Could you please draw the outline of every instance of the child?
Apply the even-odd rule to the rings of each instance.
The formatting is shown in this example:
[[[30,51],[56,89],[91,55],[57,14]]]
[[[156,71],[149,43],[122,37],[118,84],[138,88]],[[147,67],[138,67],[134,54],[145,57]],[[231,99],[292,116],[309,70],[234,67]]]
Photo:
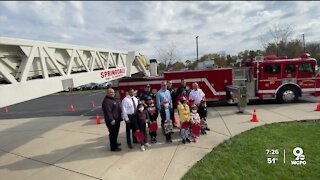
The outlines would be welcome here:
[[[195,105],[191,106],[191,112],[190,116],[191,124],[191,129],[193,138],[193,142],[195,142],[195,143],[199,141],[200,131],[201,131],[200,118],[199,114],[197,112],[198,107],[194,104]]]
[[[191,108],[194,104],[195,106],[195,100],[193,99],[189,99],[189,104],[188,104],[191,111]],[[190,126],[190,131],[192,127],[191,128],[191,123]]]
[[[156,140],[157,134],[157,130],[158,126],[157,121],[158,115],[158,111],[152,99],[153,98],[149,96],[148,98],[147,96],[147,109],[150,120],[149,123],[149,134],[151,139],[151,143],[157,143],[157,138]]]
[[[201,133],[202,135],[207,134],[206,131],[206,130],[209,131],[211,130],[207,127],[207,119],[206,121],[207,115],[207,108],[206,101],[204,98],[202,101],[201,99],[200,105],[198,109],[198,111],[201,121]]]
[[[172,109],[169,106],[169,102],[168,100],[164,100],[160,111],[161,121],[161,125],[163,133],[166,137],[166,142],[168,143],[172,143],[171,135],[173,132],[173,128],[172,121],[173,117],[171,117],[171,113]]]
[[[181,128],[180,135],[181,133],[182,143],[185,144],[187,140],[188,143],[192,142],[188,139],[188,132],[190,125],[190,109],[187,103],[186,98],[182,97],[179,102],[177,108],[178,108],[178,112],[180,120],[180,126],[181,124],[180,130]]]
[[[194,104],[195,106],[195,100],[193,99],[189,99],[189,105],[190,109]]]
[[[149,118],[148,112],[145,109],[144,111],[144,107],[143,103],[140,102],[138,105],[138,109],[135,114],[135,117],[134,124],[138,132],[142,133],[144,136],[144,140],[140,142],[141,146],[141,148],[140,146],[141,151],[145,151],[145,146],[149,147],[152,146],[148,143],[147,142],[146,123],[148,122]]]
[[[187,104],[189,105],[189,98],[188,98],[186,90],[182,90],[181,95],[178,95],[177,100],[176,98],[176,102],[178,105],[182,97],[184,97]]]

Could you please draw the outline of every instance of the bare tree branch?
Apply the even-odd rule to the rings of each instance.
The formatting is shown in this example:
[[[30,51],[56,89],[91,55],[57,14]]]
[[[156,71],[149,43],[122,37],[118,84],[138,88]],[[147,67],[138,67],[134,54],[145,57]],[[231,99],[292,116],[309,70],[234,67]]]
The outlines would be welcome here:
[[[288,41],[289,43],[289,38],[293,35],[294,31],[293,27],[291,25],[287,24],[280,25],[279,23],[277,24],[275,24],[270,28],[269,29],[265,35],[261,35],[259,38],[259,40],[261,44],[264,48],[266,48],[271,45],[269,44],[274,44],[277,50],[277,54],[281,54],[283,50],[287,45]]]
[[[176,45],[172,42],[165,47],[167,48],[161,48],[157,49],[158,58],[159,62],[161,62],[165,64],[166,68],[166,70],[168,69],[168,65],[172,65],[177,59],[178,61],[177,49]]]

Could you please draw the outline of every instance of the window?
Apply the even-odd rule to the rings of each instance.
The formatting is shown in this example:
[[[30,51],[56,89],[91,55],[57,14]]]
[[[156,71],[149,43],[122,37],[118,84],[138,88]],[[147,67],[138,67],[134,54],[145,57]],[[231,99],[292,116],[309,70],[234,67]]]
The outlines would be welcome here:
[[[307,73],[311,72],[312,74],[313,70],[312,67],[310,63],[303,63],[305,64],[300,64],[299,67],[299,71],[302,72],[309,72]]]
[[[279,65],[266,65],[264,71],[266,74],[279,74],[280,72],[280,70],[281,66]]]
[[[295,70],[295,66],[292,64],[288,65],[286,65],[285,68],[285,72],[289,74],[289,73],[293,73]]]

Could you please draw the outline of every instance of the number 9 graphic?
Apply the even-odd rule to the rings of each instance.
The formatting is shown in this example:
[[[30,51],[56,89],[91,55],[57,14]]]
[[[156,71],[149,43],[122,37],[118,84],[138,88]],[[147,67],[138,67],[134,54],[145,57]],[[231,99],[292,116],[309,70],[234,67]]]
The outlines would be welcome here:
[[[303,153],[303,149],[299,147],[297,147],[293,149],[293,153],[296,157],[295,160],[299,160],[301,156],[302,161],[304,158]]]

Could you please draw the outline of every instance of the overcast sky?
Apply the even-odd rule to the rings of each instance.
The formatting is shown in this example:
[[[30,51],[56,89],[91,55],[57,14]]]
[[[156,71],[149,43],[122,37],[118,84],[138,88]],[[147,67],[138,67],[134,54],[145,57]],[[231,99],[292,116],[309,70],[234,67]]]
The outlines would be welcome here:
[[[196,59],[196,36],[199,36],[199,57],[204,54],[224,51],[229,54],[236,54],[244,49],[253,50],[262,48],[257,37],[266,33],[268,29],[277,23],[282,24],[289,24],[293,26],[295,31],[293,38],[301,38],[304,32],[307,42],[319,41],[320,35],[320,2],[282,2],[250,2],[246,1],[224,2],[208,1],[200,2],[89,2],[53,2],[0,2],[0,36],[48,41],[127,51],[134,50],[146,55],[148,59],[157,58],[156,49],[163,48],[172,42],[176,45],[178,53],[182,60]]]

